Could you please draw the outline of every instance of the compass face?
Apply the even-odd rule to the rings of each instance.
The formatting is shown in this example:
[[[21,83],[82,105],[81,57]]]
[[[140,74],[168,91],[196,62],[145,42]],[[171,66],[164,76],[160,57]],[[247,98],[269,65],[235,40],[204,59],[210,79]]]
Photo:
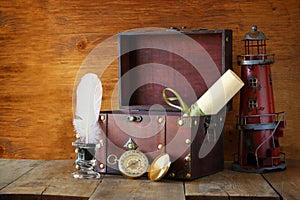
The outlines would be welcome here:
[[[146,173],[148,169],[149,164],[148,159],[145,154],[139,151],[135,150],[130,150],[125,152],[124,152],[119,159],[118,165],[119,167],[120,172],[124,175],[128,177],[135,178],[139,177]]]

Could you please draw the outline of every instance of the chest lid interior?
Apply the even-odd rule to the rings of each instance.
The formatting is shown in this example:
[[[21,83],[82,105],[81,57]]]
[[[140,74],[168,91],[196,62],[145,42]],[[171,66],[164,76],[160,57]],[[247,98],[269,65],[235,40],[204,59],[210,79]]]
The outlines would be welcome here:
[[[126,32],[119,33],[119,104],[121,109],[149,110],[153,105],[169,110],[174,110],[164,102],[162,94],[164,88],[169,87],[177,91],[185,102],[189,106],[205,93],[208,88],[232,65],[232,44],[231,40],[232,30],[213,30],[179,31],[167,30],[164,31]]]

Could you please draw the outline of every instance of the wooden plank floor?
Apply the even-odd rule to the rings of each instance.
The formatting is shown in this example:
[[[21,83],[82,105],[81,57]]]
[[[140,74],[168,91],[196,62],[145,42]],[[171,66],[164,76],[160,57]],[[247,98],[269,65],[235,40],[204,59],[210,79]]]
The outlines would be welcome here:
[[[39,164],[40,164],[44,161],[26,160],[12,160],[0,159],[0,189],[4,188],[6,186],[12,182],[16,180],[21,176],[32,169]]]
[[[121,176],[108,176],[106,175],[103,179],[101,185],[99,185],[90,199],[120,199],[125,200],[134,199],[138,199],[142,200],[147,199],[160,200],[167,199],[171,199],[173,200],[178,199],[182,200],[185,199],[183,186],[182,182],[164,180],[160,182],[153,182],[145,178],[133,180],[126,179]]]
[[[74,160],[68,160],[39,161],[31,160],[14,160],[0,159],[0,199],[86,199],[168,199],[172,200],[183,199],[231,199],[299,199],[300,195],[299,187],[300,185],[300,177],[299,173],[300,161],[292,161],[288,162],[288,170],[281,172],[275,172],[261,175],[257,174],[236,172],[229,169],[228,163],[224,171],[192,181],[187,182],[164,180],[157,182],[152,182],[144,178],[133,180],[125,178],[121,176],[103,175],[100,179],[72,179],[71,174],[74,169]]]
[[[289,199],[287,200],[294,199],[300,199],[300,160],[289,160],[287,163],[287,170],[286,170],[282,172],[276,172],[272,173],[264,174],[263,175],[265,178],[272,186],[282,197],[282,199]]]
[[[245,198],[252,199],[271,199],[269,200],[281,199],[278,195],[272,188],[264,179],[260,174],[244,173],[237,172],[226,169],[222,172],[209,176],[198,179],[194,181],[185,183],[185,192],[187,199],[209,199],[213,200],[218,199],[241,199]]]

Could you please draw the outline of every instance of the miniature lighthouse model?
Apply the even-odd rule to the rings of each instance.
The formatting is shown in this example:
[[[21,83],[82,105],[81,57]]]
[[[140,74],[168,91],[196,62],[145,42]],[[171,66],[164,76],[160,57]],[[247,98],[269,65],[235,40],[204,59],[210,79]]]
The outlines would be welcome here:
[[[252,26],[252,31],[246,34],[243,40],[245,47],[245,54],[237,57],[239,66],[241,66],[241,78],[245,85],[242,89],[240,95],[240,115],[237,119],[237,128],[239,132],[239,151],[237,156],[233,165],[233,170],[262,173],[267,171],[278,170],[283,170],[286,168],[285,157],[284,153],[280,152],[279,147],[279,138],[283,136],[283,129],[285,126],[285,112],[275,113],[272,85],[271,72],[271,66],[274,62],[274,54],[266,54],[266,37],[262,32],[258,31],[256,26]]]

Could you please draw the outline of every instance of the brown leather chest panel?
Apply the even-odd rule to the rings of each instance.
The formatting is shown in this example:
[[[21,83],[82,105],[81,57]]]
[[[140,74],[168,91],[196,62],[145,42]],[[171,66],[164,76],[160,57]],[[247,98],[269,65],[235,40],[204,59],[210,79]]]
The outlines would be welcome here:
[[[159,155],[165,152],[169,154],[171,159],[172,164],[166,177],[177,179],[193,179],[219,171],[223,169],[223,133],[217,137],[212,129],[210,129],[207,119],[211,122],[211,116],[201,117],[183,117],[180,115],[156,115],[116,113],[107,113],[102,115],[106,119],[100,121],[103,133],[102,136],[103,146],[97,151],[97,158],[104,167],[100,172],[114,174],[120,174],[117,164],[117,159],[127,150],[122,146],[131,138],[135,141],[138,146],[138,150],[146,154],[150,163]],[[204,143],[211,143],[213,146],[211,151],[204,157],[200,159],[200,149]],[[130,116],[141,117],[143,121],[137,122],[129,121]]]

